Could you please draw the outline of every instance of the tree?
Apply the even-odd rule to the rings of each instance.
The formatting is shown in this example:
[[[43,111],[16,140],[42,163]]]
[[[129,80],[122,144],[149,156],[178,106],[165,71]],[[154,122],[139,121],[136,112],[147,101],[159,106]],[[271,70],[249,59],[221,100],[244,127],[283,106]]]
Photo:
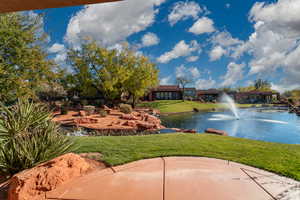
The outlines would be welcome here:
[[[182,88],[182,99],[184,102],[185,98],[184,98],[185,96],[185,89],[187,85],[193,82],[194,81],[185,76],[178,76],[176,79],[177,84]]]
[[[80,49],[70,49],[68,53],[68,60],[73,69],[76,87],[80,90],[80,94],[87,94],[93,96],[102,94],[109,104],[110,103],[115,104],[121,101],[122,94],[127,93],[133,100],[133,106],[135,106],[136,100],[145,94],[146,91],[158,83],[158,71],[155,65],[149,61],[145,56],[139,56],[134,52],[129,50],[125,45],[121,51],[107,49],[100,46],[94,41],[87,41],[82,44]]]
[[[271,90],[271,83],[270,85],[269,81],[260,79],[256,79],[258,80],[255,80],[254,85],[255,89],[258,90]]]
[[[43,45],[45,44],[47,36],[41,32],[41,28],[42,24],[40,15],[29,15],[17,13],[13,13],[9,14],[0,14],[0,90],[0,101],[7,102],[15,101],[19,97],[36,98],[36,92],[40,84],[56,77],[53,69],[55,66],[52,61],[47,59],[47,55],[43,49]]]
[[[143,56],[138,56],[133,53],[135,52],[132,52],[127,49],[128,50],[124,50],[125,55],[127,62],[126,67],[129,71],[129,76],[127,80],[125,82],[125,89],[124,91],[128,92],[130,96],[132,99],[132,107],[134,108],[138,99],[139,99],[143,96],[152,88],[156,87],[158,84],[158,74],[159,72],[155,65],[156,64],[151,63],[147,57]]]

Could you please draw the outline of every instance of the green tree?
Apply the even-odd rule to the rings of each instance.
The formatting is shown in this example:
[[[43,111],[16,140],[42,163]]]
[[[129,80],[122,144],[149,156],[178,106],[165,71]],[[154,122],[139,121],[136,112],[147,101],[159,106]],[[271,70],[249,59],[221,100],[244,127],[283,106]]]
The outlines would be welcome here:
[[[138,56],[133,53],[135,52],[132,52],[127,49],[128,50],[124,50],[125,54],[127,55],[125,59],[125,69],[126,67],[129,75],[129,76],[127,80],[125,81],[124,86],[125,86],[124,91],[128,93],[132,99],[132,105],[133,109],[136,106],[137,100],[144,96],[150,89],[155,87],[158,85],[159,79],[158,81],[158,76],[159,72],[155,64],[151,63],[147,57],[143,56]]]
[[[262,90],[266,91],[271,90],[271,85],[269,81],[261,79],[257,79],[256,81],[255,79],[254,86],[256,90]]]
[[[35,98],[38,87],[42,82],[48,81],[56,77],[53,69],[55,66],[51,61],[47,59],[47,55],[43,49],[47,37],[41,30],[42,22],[41,24],[42,16],[36,15],[28,15],[17,13],[12,13],[8,14],[0,14],[0,101],[7,102],[15,101],[19,97],[26,97]]]
[[[94,41],[87,41],[82,44],[80,49],[70,49],[68,53],[68,60],[73,69],[76,87],[80,90],[81,95],[88,93],[89,96],[100,95],[104,96],[107,101],[114,104],[119,103],[121,100],[122,94],[127,93],[133,98],[133,107],[135,104],[137,99],[144,95],[147,90],[157,84],[158,80],[158,72],[154,64],[150,62],[145,56],[139,56],[134,52],[129,50],[126,46],[120,51],[107,49],[100,46]]]

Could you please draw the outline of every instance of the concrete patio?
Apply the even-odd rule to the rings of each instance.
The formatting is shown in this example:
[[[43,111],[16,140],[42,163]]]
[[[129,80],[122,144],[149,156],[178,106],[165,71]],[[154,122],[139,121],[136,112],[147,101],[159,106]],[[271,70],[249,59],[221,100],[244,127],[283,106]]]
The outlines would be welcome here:
[[[257,200],[300,200],[300,183],[262,170],[228,161],[208,158],[184,157],[165,157],[138,161],[124,165],[96,171],[65,184],[53,191],[47,193],[47,199],[74,200],[121,200],[182,200],[186,199],[191,200]]]

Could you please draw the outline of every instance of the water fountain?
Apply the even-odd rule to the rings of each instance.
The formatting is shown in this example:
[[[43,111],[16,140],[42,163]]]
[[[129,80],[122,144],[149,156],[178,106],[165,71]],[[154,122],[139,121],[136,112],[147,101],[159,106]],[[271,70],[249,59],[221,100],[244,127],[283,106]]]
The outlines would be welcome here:
[[[225,93],[224,93],[222,97],[221,96],[221,100],[225,105],[233,114],[238,121],[240,118],[238,109],[234,101],[230,96]]]

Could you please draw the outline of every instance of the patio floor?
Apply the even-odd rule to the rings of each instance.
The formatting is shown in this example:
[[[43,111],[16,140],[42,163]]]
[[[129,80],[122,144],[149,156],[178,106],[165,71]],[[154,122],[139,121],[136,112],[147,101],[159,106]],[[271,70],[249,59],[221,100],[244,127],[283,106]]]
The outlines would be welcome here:
[[[300,183],[290,179],[286,178],[261,170],[244,165],[217,159],[190,157],[166,157],[164,158],[159,158],[143,160],[116,167],[108,168],[94,172],[75,180],[61,186],[55,190],[47,193],[47,199],[74,200],[140,200],[206,200],[272,200],[276,199],[285,200],[300,200]]]

